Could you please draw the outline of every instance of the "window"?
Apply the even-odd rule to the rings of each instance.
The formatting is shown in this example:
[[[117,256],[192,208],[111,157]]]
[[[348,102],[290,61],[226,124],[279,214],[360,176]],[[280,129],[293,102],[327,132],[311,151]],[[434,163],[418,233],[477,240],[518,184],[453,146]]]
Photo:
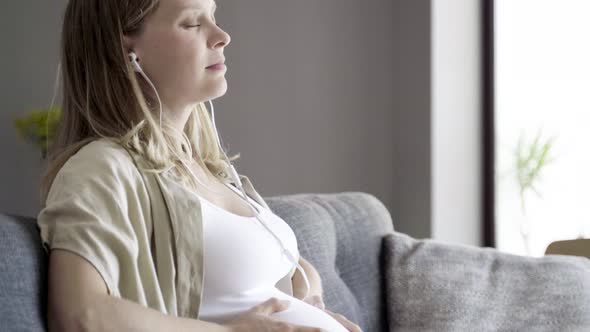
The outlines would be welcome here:
[[[493,7],[493,64],[495,172],[494,221],[496,247],[502,251],[531,256],[543,256],[546,248],[552,241],[590,237],[590,19],[590,0],[495,0]]]

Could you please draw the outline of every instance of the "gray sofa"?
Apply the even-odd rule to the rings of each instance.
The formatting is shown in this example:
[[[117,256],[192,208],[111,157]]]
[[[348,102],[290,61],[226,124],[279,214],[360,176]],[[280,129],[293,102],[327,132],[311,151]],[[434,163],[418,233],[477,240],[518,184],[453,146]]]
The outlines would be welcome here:
[[[390,213],[376,197],[361,191],[323,194],[305,194],[265,197],[271,209],[292,227],[297,237],[301,254],[317,268],[323,280],[326,307],[332,311],[340,313],[359,324],[365,332],[376,331],[590,331],[590,260],[583,257],[551,255],[540,258],[518,256],[500,252],[494,249],[443,243],[427,239],[418,240],[395,231]],[[0,214],[0,331],[42,331],[46,329],[46,299],[47,257],[41,247],[35,218]]]

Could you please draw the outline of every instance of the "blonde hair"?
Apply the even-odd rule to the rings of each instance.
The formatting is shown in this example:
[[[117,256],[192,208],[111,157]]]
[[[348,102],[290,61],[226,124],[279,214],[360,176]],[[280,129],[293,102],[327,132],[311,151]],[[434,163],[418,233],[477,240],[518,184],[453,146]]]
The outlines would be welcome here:
[[[70,0],[64,14],[61,39],[62,78],[63,86],[62,111],[55,138],[48,152],[46,168],[41,180],[40,193],[41,202],[44,206],[50,188],[56,175],[69,158],[87,144],[100,138],[111,139],[144,157],[151,167],[148,171],[159,173],[174,168],[181,183],[196,189],[198,181],[186,165],[195,160],[211,175],[223,181],[228,178],[229,168],[217,143],[215,130],[204,103],[199,103],[192,109],[184,130],[181,134],[165,121],[159,127],[159,105],[148,85],[143,81],[145,92],[140,86],[140,82],[128,60],[122,36],[142,34],[144,19],[157,9],[160,0]],[[238,154],[228,160],[240,158]]]

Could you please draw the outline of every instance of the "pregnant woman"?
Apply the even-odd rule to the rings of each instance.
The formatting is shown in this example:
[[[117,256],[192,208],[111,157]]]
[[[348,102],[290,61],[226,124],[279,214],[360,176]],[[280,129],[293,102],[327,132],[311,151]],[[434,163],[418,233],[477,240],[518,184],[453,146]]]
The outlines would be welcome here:
[[[226,94],[224,51],[231,38],[216,22],[214,14],[217,4],[212,0],[69,0],[63,19],[61,50],[63,85],[63,109],[56,136],[50,148],[41,186],[42,209],[37,220],[44,249],[49,253],[48,326],[50,331],[306,331],[361,332],[358,325],[324,307],[320,277],[315,268],[300,255],[295,234],[286,222],[272,212],[247,178],[237,172],[222,148],[215,124],[212,100]],[[206,101],[210,104],[212,116],[207,112]]]

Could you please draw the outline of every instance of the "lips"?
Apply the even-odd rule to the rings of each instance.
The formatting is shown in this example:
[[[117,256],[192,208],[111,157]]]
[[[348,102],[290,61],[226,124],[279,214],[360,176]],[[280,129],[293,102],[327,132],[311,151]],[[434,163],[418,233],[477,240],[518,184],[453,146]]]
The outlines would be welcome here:
[[[218,61],[217,62],[210,65],[206,67],[206,69],[219,65],[221,65],[225,63],[225,59],[222,59]]]

